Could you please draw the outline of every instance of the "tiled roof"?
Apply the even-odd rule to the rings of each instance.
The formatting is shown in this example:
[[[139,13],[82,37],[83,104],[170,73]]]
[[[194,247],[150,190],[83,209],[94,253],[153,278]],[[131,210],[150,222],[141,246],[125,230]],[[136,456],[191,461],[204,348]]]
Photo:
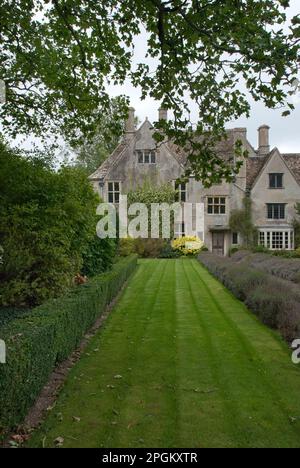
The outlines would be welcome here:
[[[179,163],[180,164],[183,166],[186,164],[188,155],[187,154],[181,147],[177,145],[173,142],[172,141],[168,141],[167,144],[167,146],[170,151],[174,156]]]
[[[269,158],[271,153],[265,156],[249,157],[247,160],[247,188],[250,189],[252,188],[259,175],[265,166]],[[300,154],[281,154],[286,163],[288,167],[294,176],[300,186]]]
[[[216,148],[216,154],[221,155],[224,159],[228,159],[233,156],[235,142],[234,137],[234,130],[226,130],[227,138],[217,143]],[[171,141],[167,141],[167,145],[169,149],[181,165],[186,165],[188,160],[188,152]]]
[[[294,175],[299,185],[300,185],[300,154],[296,154],[295,153],[291,154],[282,154],[283,157],[286,163],[290,170]]]
[[[127,147],[126,143],[123,140],[116,148],[113,152],[102,164],[94,173],[89,176],[90,181],[91,180],[98,180],[104,178],[112,167],[118,162],[124,151]]]
[[[122,141],[108,158],[89,178],[91,180],[98,180],[106,177],[106,176],[113,167],[117,165],[121,158],[125,155],[128,148],[128,142],[125,140]],[[265,156],[252,156],[248,157],[246,162],[247,176],[247,189],[250,191],[254,184],[273,152]],[[227,160],[234,155],[234,145],[236,140],[235,131],[240,129],[233,129],[231,130],[227,130],[227,138],[219,142],[216,146],[216,151],[218,155],[222,155],[223,158]],[[300,154],[282,154],[282,157],[300,185]],[[165,143],[169,150],[181,166],[186,166],[188,162],[188,152],[171,141]]]
[[[249,157],[246,162],[247,185],[247,189],[251,189],[261,171],[265,165],[266,162],[268,158],[268,156],[258,156],[256,157]]]

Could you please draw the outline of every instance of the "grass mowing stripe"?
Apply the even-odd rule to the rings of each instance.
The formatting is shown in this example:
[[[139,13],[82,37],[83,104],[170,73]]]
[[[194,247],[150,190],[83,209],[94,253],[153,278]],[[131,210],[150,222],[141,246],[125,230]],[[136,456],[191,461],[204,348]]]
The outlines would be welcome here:
[[[194,262],[193,267],[200,280],[207,290],[211,299],[215,304],[220,313],[235,334],[244,350],[256,369],[258,363],[262,371],[261,376],[269,390],[276,398],[278,403],[282,402],[281,408],[284,413],[288,412],[286,404],[281,398],[280,392],[277,391],[272,377],[269,372],[270,366],[266,364],[263,358],[264,354],[259,352],[252,343],[253,339],[251,332],[252,327],[249,327],[249,322],[261,325],[260,321],[251,313],[245,307],[241,302],[237,301],[235,297],[222,285],[217,281],[213,277],[205,268],[199,266],[198,262]],[[287,345],[271,330],[267,327],[262,327],[266,335],[265,339],[272,338],[272,343],[275,343],[274,352],[286,353],[287,349]],[[230,317],[228,312],[232,309],[230,305],[237,302],[240,304],[240,309],[244,309],[244,313]],[[244,320],[240,324],[238,320],[241,317],[248,318],[246,330]],[[291,365],[289,357],[287,360],[289,370],[292,369],[298,373],[295,367]],[[219,289],[219,295],[214,295],[217,285]],[[226,307],[223,306],[225,302]]]
[[[115,422],[125,395],[129,388],[130,382],[130,369],[134,362],[137,348],[144,333],[144,318],[141,308],[143,293],[147,287],[155,289],[160,281],[164,268],[163,263],[152,263],[147,265],[141,264],[131,279],[119,302],[101,329],[91,341],[78,364],[72,369],[55,408],[45,423],[40,434],[36,433],[30,442],[30,446],[39,446],[46,436],[45,446],[54,446],[53,441],[59,436],[65,438],[65,447],[76,447],[79,439],[82,447],[97,447],[109,444],[116,431]],[[72,424],[73,417],[80,417],[80,425]],[[114,379],[115,375],[121,375],[122,379]]]
[[[244,305],[237,300],[222,286],[223,295],[216,294],[216,286],[219,290],[220,284],[203,268],[193,261],[192,265],[195,272],[199,267],[198,277],[207,292],[212,303],[210,311],[216,310],[221,320],[222,328],[230,330],[232,341],[227,343],[229,337],[224,336],[220,350],[224,354],[222,360],[227,376],[236,374],[234,385],[229,386],[232,397],[238,402],[235,408],[239,411],[236,428],[239,420],[243,427],[250,427],[242,439],[242,446],[254,444],[253,440],[259,440],[260,433],[264,444],[267,438],[270,446],[276,438],[274,430],[276,434],[284,428],[285,432],[289,434],[288,440],[294,439],[295,446],[299,446],[299,426],[290,423],[289,415],[291,416],[289,404],[281,398],[281,393],[277,388],[270,376],[267,360],[263,361],[249,341],[247,334],[247,328],[238,328],[234,320],[227,317],[228,308],[235,309],[240,315],[247,314]],[[254,317],[249,317],[260,329],[260,334],[265,333],[266,345],[270,339],[274,342],[274,336],[261,324]],[[230,344],[235,349],[235,355],[230,354]],[[255,419],[255,413],[260,413],[260,420]],[[221,297],[226,299],[225,304],[220,304]],[[207,280],[211,281],[211,290],[207,284]],[[270,356],[265,346],[265,356]],[[277,426],[280,418],[282,427]],[[248,414],[249,422],[245,419]],[[225,359],[228,353],[230,358]],[[290,364],[290,370],[294,367]],[[214,319],[216,325],[218,320]],[[236,353],[238,347],[240,352]],[[229,383],[225,380],[223,384]],[[240,375],[237,374],[240,368]]]
[[[188,270],[189,260],[182,260],[177,262],[177,284],[178,308],[177,312],[181,326],[178,331],[178,345],[180,361],[179,374],[181,433],[181,446],[196,447],[204,447],[215,446],[222,441],[222,445],[226,446],[230,445],[231,438],[230,422],[227,417],[227,413],[224,409],[224,400],[222,396],[222,389],[216,373],[216,357],[212,340],[212,336],[203,319],[204,305],[201,301],[196,301],[193,293]],[[216,431],[216,421],[218,428]]]
[[[195,289],[195,283],[191,274],[192,266],[192,262],[183,258],[183,270],[185,274],[192,303],[196,314],[196,318],[200,324],[205,335],[206,347],[209,358],[206,364],[210,369],[212,376],[211,388],[213,397],[212,408],[214,411],[216,408],[216,402],[219,406],[218,411],[220,414],[214,418],[204,416],[204,425],[211,424],[211,428],[208,432],[211,437],[207,440],[203,440],[204,447],[214,446],[215,436],[220,440],[221,437],[223,446],[229,446],[234,445],[234,429],[236,425],[234,411],[234,406],[233,408],[229,399],[228,401],[226,390],[220,369],[222,366],[222,357],[218,351],[218,345],[215,334],[215,329],[206,321],[208,304],[201,293],[199,296],[199,283]],[[222,425],[219,429],[219,431],[216,435],[215,420],[218,417]]]
[[[249,314],[244,305],[233,297],[228,291],[193,259],[139,261],[138,268],[104,326],[89,343],[86,353],[72,370],[54,408],[40,430],[36,431],[28,445],[35,447],[40,446],[41,439],[46,436],[46,446],[53,446],[57,437],[64,437],[64,447],[199,447],[269,447],[300,447],[300,374],[298,369],[291,365],[287,349],[274,334]]]
[[[120,368],[119,374],[123,376],[118,385],[118,387],[123,385],[123,394],[118,393],[118,401],[114,408],[113,420],[108,424],[99,441],[100,445],[114,447],[116,446],[125,447],[128,441],[123,439],[124,434],[130,438],[132,434],[130,430],[133,426],[132,419],[127,421],[125,413],[128,406],[127,402],[134,387],[138,385],[137,381],[138,379],[135,371],[138,358],[142,347],[147,335],[147,330],[152,318],[145,315],[145,311],[150,310],[150,315],[156,299],[152,292],[160,288],[162,279],[165,273],[166,265],[162,262],[158,262],[156,270],[152,272],[152,262],[140,265],[150,280],[146,282],[143,275],[138,279],[140,283],[134,282],[135,295],[137,290],[136,286],[140,285],[141,295],[136,295],[134,301],[130,304],[126,306],[126,315],[128,318],[128,324],[130,333],[138,331],[138,335],[134,335],[134,341],[130,341],[132,345],[130,360],[126,363],[127,367]],[[132,340],[133,336],[131,334],[128,339]],[[117,337],[118,343],[121,337]],[[141,298],[145,299],[142,304]],[[125,305],[123,304],[123,308],[125,309]],[[118,309],[114,312],[118,313]]]
[[[138,351],[133,369],[133,379],[135,383],[128,394],[126,400],[127,411],[120,414],[128,430],[120,431],[119,446],[143,446],[146,438],[150,447],[164,446],[164,441],[168,440],[168,446],[174,446],[176,424],[173,419],[177,417],[175,385],[176,381],[174,359],[176,352],[174,348],[174,323],[174,303],[173,299],[174,293],[172,282],[174,275],[174,264],[161,260],[165,266],[165,273],[161,279],[159,287],[152,292],[155,299],[154,304],[145,304],[145,312],[148,322],[144,340]]]

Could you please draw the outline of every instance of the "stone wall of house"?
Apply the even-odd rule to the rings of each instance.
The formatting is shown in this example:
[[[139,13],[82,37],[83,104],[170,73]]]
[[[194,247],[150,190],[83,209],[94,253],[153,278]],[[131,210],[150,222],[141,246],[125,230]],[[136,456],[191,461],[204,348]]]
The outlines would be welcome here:
[[[237,140],[242,140],[243,149],[248,151],[248,162],[243,159],[244,162],[234,182],[230,183],[225,182],[208,188],[203,187],[202,183],[191,177],[187,185],[187,201],[194,204],[202,202],[205,206],[205,227],[204,240],[208,248],[212,250],[212,232],[224,231],[224,249],[226,255],[232,244],[232,234],[229,227],[230,223],[230,215],[233,210],[242,209],[245,195],[250,193],[253,204],[253,217],[256,227],[263,227],[290,226],[295,216],[295,202],[300,200],[300,186],[286,164],[284,159],[276,149],[269,158],[270,147],[269,142],[269,127],[265,125],[259,128],[259,146],[256,152],[247,139],[247,133],[245,128],[237,128],[228,132],[228,140],[220,144],[220,153],[225,157],[232,156],[234,145]],[[119,182],[121,193],[125,194],[146,182],[156,185],[172,183],[184,173],[185,167],[185,160],[168,144],[160,144],[158,148],[153,137],[153,127],[147,119],[137,131],[133,126],[133,109],[131,109],[131,117],[128,122],[123,142],[110,161],[108,166],[91,177],[94,188],[104,201],[108,201],[108,183],[115,181]],[[267,203],[285,203],[287,207],[285,220],[267,220]],[[208,214],[207,206],[209,197],[222,197],[226,199],[226,214]],[[156,164],[142,164],[138,162],[137,150],[155,150],[156,156]],[[284,189],[269,189],[269,173],[284,173]],[[192,224],[193,234],[200,235],[196,228],[196,212],[194,208]],[[166,118],[166,114],[161,113],[160,118]],[[265,163],[264,170],[260,172]]]
[[[257,227],[263,227],[268,226],[273,227],[291,224],[296,215],[295,208],[295,204],[297,200],[300,201],[300,187],[291,173],[277,149],[258,178],[252,189],[251,194],[253,213],[253,218]],[[266,203],[282,203],[286,204],[286,220],[267,220],[267,208]],[[284,189],[269,189],[269,173],[284,173],[283,181]]]

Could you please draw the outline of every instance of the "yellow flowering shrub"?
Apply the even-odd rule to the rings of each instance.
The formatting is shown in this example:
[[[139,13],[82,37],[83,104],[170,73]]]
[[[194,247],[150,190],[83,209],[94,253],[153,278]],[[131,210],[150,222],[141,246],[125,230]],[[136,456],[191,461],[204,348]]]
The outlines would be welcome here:
[[[203,241],[196,236],[185,236],[176,239],[172,241],[172,246],[173,250],[175,250],[186,256],[190,255],[194,255],[198,254],[201,250],[204,244]]]

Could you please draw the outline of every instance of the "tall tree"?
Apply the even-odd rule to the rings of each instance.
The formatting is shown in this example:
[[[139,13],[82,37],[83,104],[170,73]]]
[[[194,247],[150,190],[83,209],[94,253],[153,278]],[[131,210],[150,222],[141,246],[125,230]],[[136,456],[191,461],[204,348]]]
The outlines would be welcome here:
[[[98,124],[95,133],[91,139],[87,138],[83,138],[83,142],[73,148],[73,152],[75,153],[75,166],[82,168],[89,174],[95,171],[107,157],[111,154],[118,144],[123,133],[124,129],[124,120],[119,117],[119,107],[120,103],[118,98],[111,100],[111,109],[105,114],[97,118]]]
[[[167,136],[190,151],[191,170],[198,179],[216,181],[218,177],[229,177],[234,169],[224,163],[214,150],[214,142],[223,137],[225,124],[233,118],[249,114],[250,106],[246,94],[241,89],[242,81],[252,97],[265,103],[267,107],[285,106],[284,116],[294,107],[287,103],[289,91],[296,78],[299,65],[300,17],[294,17],[288,29],[285,10],[289,5],[289,0],[109,0],[103,2],[72,0],[2,0],[0,7],[0,77],[6,82],[7,100],[0,112],[2,125],[10,135],[30,131],[40,135],[47,131],[60,129],[74,143],[78,135],[91,138],[98,126],[101,115],[106,115],[111,105],[106,85],[112,83],[122,85],[128,78],[135,87],[141,88],[142,99],[149,95],[174,112],[174,122],[156,124],[158,129],[164,128]],[[149,38],[144,60],[137,64],[132,59],[136,37],[145,29]],[[189,130],[189,106],[190,98],[198,107],[199,119],[193,131]],[[124,118],[129,100],[122,96],[119,107],[119,115]],[[97,119],[94,114],[101,109]],[[163,137],[157,132],[157,140]]]

